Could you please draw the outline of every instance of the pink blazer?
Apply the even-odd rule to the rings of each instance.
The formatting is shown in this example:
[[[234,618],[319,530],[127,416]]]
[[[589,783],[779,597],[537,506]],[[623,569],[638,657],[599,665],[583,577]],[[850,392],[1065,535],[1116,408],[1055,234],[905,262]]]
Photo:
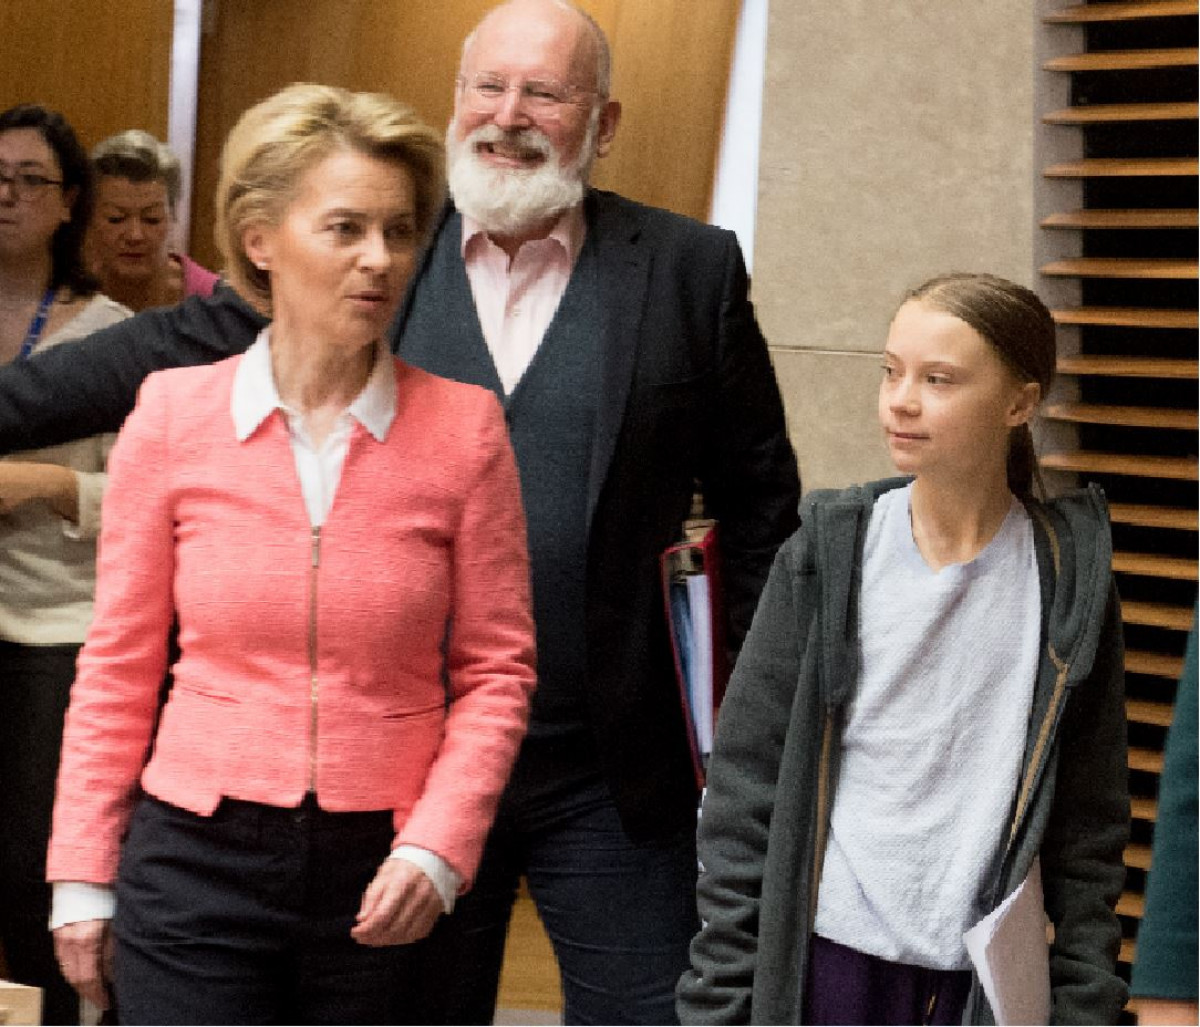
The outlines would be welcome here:
[[[282,415],[275,411],[244,443],[235,438],[229,405],[236,357],[211,366],[162,371],[148,378],[111,454],[100,544],[95,620],[80,659],[66,723],[47,879],[111,883],[137,784],[164,801],[207,816],[224,796],[285,807],[297,805],[311,787],[327,811],[394,809],[397,843],[413,843],[440,854],[469,884],[523,733],[535,674],[525,527],[517,474],[500,405],[488,391],[441,379],[396,361],[398,413],[383,444],[355,423],[334,506],[317,538],[309,524]],[[148,763],[172,617],[178,615],[181,653]]]

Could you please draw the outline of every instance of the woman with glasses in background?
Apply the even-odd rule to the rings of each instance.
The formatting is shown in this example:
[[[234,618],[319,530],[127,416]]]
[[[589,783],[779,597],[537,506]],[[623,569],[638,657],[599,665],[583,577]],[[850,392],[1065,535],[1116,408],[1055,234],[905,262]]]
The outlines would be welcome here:
[[[97,198],[87,237],[87,255],[92,270],[99,277],[104,292],[134,311],[177,303],[189,295],[210,296],[219,277],[184,255],[171,250],[171,235],[175,224],[181,185],[180,162],[171,149],[147,132],[134,129],[115,134],[99,143],[90,154]]]
[[[91,619],[101,495],[105,484],[105,463],[113,436],[104,435],[34,451],[26,451],[0,460],[0,768],[0,936],[9,978],[44,990],[43,1023],[78,1023],[78,1001],[59,972],[48,927],[49,893],[44,868],[63,721],[77,656]],[[99,293],[81,258],[81,244],[93,201],[87,156],[62,114],[28,103],[0,112],[0,363],[36,358],[39,352],[126,318],[130,312]]]

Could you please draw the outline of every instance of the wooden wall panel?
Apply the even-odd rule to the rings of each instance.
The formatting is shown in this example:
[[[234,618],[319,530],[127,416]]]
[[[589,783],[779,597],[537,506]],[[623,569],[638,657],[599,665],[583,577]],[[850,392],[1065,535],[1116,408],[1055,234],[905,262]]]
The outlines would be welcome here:
[[[1163,752],[1197,593],[1197,379],[1197,170],[1196,37],[1200,4],[1189,2],[1128,3],[1039,0],[1039,148],[1042,179],[1034,191],[1041,230],[1038,243],[1039,291],[1051,303],[1059,331],[1059,382],[1042,414],[1052,429],[1042,461],[1052,487],[1079,482],[1097,482],[1106,492],[1113,529],[1113,567],[1122,601],[1132,820],[1124,892],[1116,908],[1124,930],[1117,971],[1126,977],[1132,970],[1151,862]]]
[[[132,127],[142,128],[165,140],[167,134],[169,77],[173,20],[172,0],[70,0],[64,3],[48,3],[44,0],[1,0],[0,5],[0,33],[4,56],[0,63],[0,110],[21,102],[37,102],[64,112],[87,148],[108,135]]]
[[[211,237],[212,207],[221,142],[239,115],[249,106],[292,81],[316,81],[353,89],[387,91],[411,104],[427,122],[440,128],[448,124],[462,39],[495,0],[421,0],[257,0],[253,4],[211,0],[202,45],[191,253],[211,267],[218,263]],[[707,216],[739,0],[707,0],[700,6],[688,0],[585,0],[584,5],[608,33],[614,52],[614,94],[625,104],[624,118],[612,155],[596,166],[595,184],[702,219]]]
[[[721,138],[726,93],[740,3],[735,0],[707,0],[700,4],[686,0],[612,0],[584,4],[607,32],[614,51],[614,96],[624,104],[623,122],[611,155],[597,164],[593,178],[596,185],[623,193],[641,201],[706,220],[709,212],[715,166]]]

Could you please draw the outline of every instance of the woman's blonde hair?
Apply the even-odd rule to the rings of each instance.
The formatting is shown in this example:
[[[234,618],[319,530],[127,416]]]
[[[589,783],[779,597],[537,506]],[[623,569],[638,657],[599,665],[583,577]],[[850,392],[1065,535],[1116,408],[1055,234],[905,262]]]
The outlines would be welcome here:
[[[270,277],[251,262],[243,247],[245,230],[255,225],[278,225],[304,173],[338,150],[349,150],[402,165],[412,176],[416,197],[416,227],[421,240],[428,238],[445,197],[444,152],[439,134],[418,120],[411,109],[385,94],[357,93],[336,87],[299,83],[287,87],[246,111],[232,129],[223,148],[216,196],[214,236],[224,261],[224,274],[238,292],[264,313],[271,315]]]

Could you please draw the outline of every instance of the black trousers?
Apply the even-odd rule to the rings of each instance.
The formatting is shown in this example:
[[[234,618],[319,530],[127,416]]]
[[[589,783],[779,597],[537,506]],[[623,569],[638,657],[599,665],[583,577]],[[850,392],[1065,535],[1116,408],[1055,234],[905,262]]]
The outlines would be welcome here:
[[[453,914],[440,919],[425,954],[438,968],[426,978],[433,984],[416,1002],[425,1019],[407,1019],[408,1009],[399,1009],[395,1022],[455,1025],[492,1024],[508,926],[520,879],[524,876],[553,947],[560,974],[564,1024],[677,1024],[674,1001],[675,985],[688,965],[688,944],[699,928],[695,902],[697,867],[694,831],[653,844],[636,844],[625,834],[609,790],[597,771],[589,776],[570,772],[571,760],[559,772],[527,742],[487,842],[473,889],[459,899]]]
[[[28,646],[0,640],[0,938],[10,979],[43,989],[43,1024],[78,1024],[78,997],[59,971],[48,926],[50,891],[45,881],[45,863],[62,737],[63,720],[74,675],[79,645]]]
[[[115,996],[121,1024],[387,1024],[406,984],[406,965],[415,963],[422,945],[378,948],[361,947],[349,935],[364,890],[391,849],[393,832],[391,812],[333,813],[321,811],[311,797],[295,810],[224,800],[212,817],[199,816],[147,796],[139,800],[123,850],[117,885]]]

